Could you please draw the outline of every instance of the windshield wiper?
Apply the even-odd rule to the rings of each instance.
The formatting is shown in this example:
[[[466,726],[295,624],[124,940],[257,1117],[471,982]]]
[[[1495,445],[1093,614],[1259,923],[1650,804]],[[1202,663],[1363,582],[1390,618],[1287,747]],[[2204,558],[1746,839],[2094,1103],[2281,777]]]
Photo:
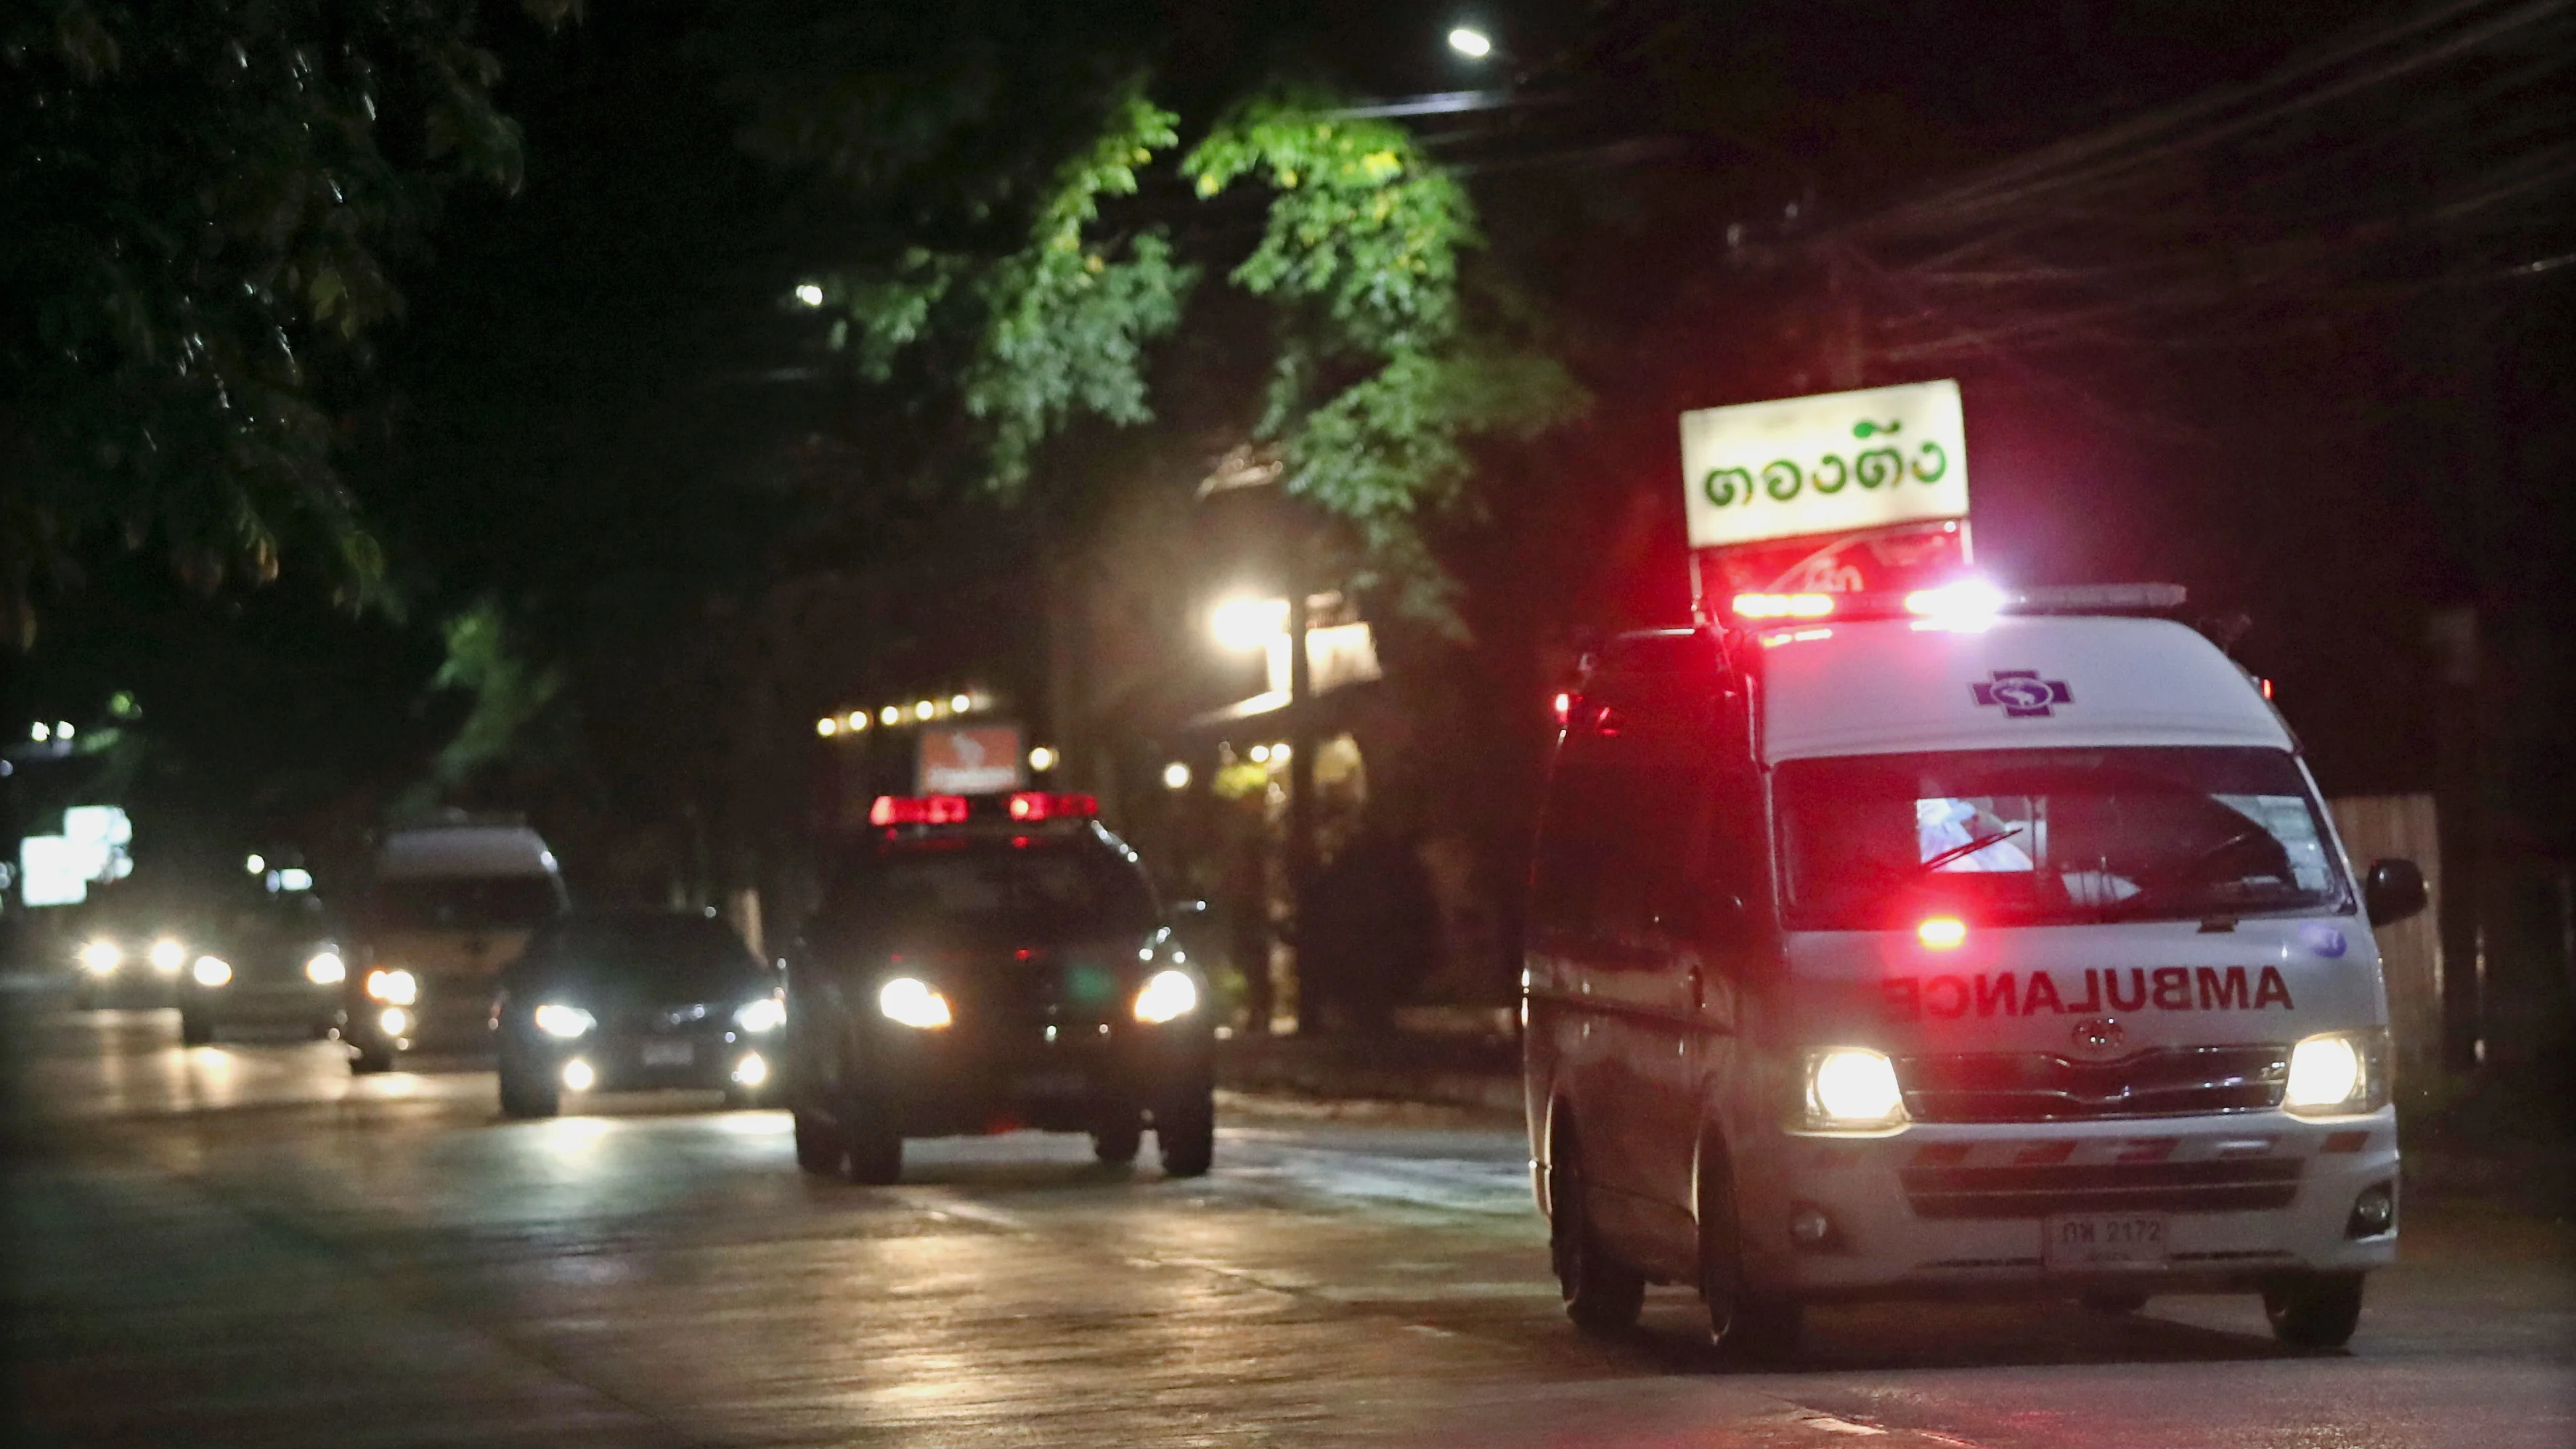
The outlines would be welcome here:
[[[2001,843],[2020,833],[2023,826],[2013,825],[1941,852],[1921,862],[1916,868],[1916,874],[1930,873],[1953,861],[1968,857],[1996,844]]]

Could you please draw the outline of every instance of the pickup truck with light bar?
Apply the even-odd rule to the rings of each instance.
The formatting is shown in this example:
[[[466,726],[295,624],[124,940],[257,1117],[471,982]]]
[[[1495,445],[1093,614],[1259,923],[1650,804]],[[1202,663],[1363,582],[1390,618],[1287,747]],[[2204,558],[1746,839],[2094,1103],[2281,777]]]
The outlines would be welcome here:
[[[2163,1292],[2259,1293],[2277,1337],[2297,1346],[2338,1346],[2355,1332],[2366,1273],[2395,1260],[2399,1174],[2385,994],[2371,928],[2422,909],[2423,877],[2402,859],[2353,871],[2295,742],[2260,684],[2192,628],[2156,615],[2182,602],[2173,586],[2013,591],[1974,581],[1896,595],[1742,595],[1719,626],[1624,635],[1597,652],[1565,695],[1535,855],[1524,959],[1525,1085],[1535,1188],[1569,1315],[1589,1329],[1631,1324],[1650,1282],[1696,1288],[1720,1347],[1759,1360],[1791,1351],[1807,1304],[1892,1297],[2069,1297],[2120,1314]]]
[[[878,797],[864,835],[844,847],[829,876],[820,910],[787,955],[784,1093],[793,1114],[796,1159],[803,1170],[882,1185],[900,1177],[904,1139],[1033,1129],[1088,1133],[1102,1163],[1132,1163],[1150,1127],[1166,1174],[1183,1178],[1208,1172],[1213,1156],[1212,1028],[1205,980],[1172,936],[1134,851],[1099,824],[1093,796],[1021,791],[1005,795]]]

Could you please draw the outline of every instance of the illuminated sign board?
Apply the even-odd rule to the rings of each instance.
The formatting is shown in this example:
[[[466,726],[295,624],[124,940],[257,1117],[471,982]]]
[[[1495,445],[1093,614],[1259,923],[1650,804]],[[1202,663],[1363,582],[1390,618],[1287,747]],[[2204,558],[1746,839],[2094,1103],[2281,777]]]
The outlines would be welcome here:
[[[1021,730],[1016,724],[924,725],[919,734],[915,788],[919,794],[984,794],[1017,790],[1025,783]]]
[[[1959,387],[1946,380],[1692,411],[1680,419],[1688,538],[1693,550],[1727,548],[1786,539],[1846,535],[1927,521],[1963,519],[1969,514],[1967,458]]]

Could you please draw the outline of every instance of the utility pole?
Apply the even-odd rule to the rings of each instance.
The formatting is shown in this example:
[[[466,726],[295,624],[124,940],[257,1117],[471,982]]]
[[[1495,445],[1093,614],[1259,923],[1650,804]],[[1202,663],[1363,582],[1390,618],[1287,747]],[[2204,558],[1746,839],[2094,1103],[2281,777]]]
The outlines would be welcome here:
[[[1290,1004],[1302,1031],[1306,1026],[1306,923],[1301,918],[1316,863],[1315,732],[1310,709],[1313,693],[1308,645],[1309,603],[1302,572],[1293,572],[1289,581],[1287,628],[1290,698],[1287,708],[1290,743],[1286,861],[1291,910],[1295,912],[1297,988]]]

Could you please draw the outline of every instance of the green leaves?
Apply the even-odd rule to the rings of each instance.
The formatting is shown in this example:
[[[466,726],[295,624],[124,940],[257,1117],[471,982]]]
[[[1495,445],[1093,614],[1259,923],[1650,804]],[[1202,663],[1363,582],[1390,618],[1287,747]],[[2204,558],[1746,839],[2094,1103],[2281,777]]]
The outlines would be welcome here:
[[[1585,398],[1553,359],[1470,326],[1461,288],[1464,257],[1482,244],[1470,196],[1397,124],[1339,117],[1320,96],[1268,95],[1236,107],[1177,166],[1203,201],[1246,179],[1271,189],[1261,240],[1228,274],[1239,289],[1277,304],[1281,320],[1264,410],[1249,431],[1281,445],[1289,489],[1353,526],[1371,572],[1427,616],[1450,623],[1445,583],[1419,533],[1425,515],[1464,503],[1476,437],[1527,437],[1572,417]],[[1132,82],[1117,93],[1100,128],[1063,162],[1033,207],[1024,243],[999,258],[914,249],[885,272],[833,279],[825,293],[847,316],[835,335],[867,379],[886,382],[904,353],[962,335],[967,353],[954,370],[961,411],[981,424],[990,487],[1008,494],[1026,485],[1040,446],[1080,415],[1131,426],[1153,418],[1146,382],[1146,346],[1176,329],[1197,274],[1161,227],[1143,228],[1120,244],[1095,237],[1105,199],[1136,194],[1140,169],[1177,144],[1176,121]]]
[[[0,609],[0,629],[29,638],[38,595],[77,576],[85,549],[160,547],[183,577],[208,588],[234,576],[262,582],[301,557],[353,602],[379,593],[382,561],[336,468],[337,409],[367,360],[356,344],[401,306],[383,258],[423,229],[442,186],[461,179],[517,185],[520,132],[493,104],[498,63],[475,43],[477,0],[297,0],[243,7],[225,0],[39,0],[0,22],[0,90],[13,98],[0,123],[0,399]],[[379,145],[386,108],[410,103],[426,167]],[[541,23],[567,14],[570,0],[526,0]]]

